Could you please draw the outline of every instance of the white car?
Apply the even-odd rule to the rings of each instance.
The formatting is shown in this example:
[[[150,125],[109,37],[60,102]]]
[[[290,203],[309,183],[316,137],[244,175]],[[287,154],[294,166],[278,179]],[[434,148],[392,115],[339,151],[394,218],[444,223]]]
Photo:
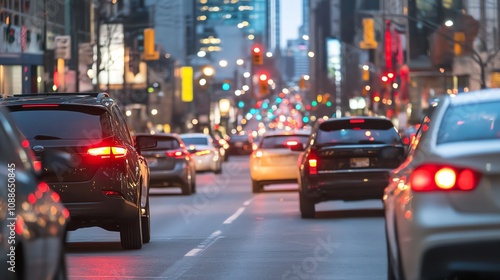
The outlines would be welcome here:
[[[219,148],[214,145],[212,137],[208,135],[201,133],[188,133],[184,134],[180,134],[181,139],[183,140],[187,148],[191,153],[196,165],[196,171],[212,171],[216,174],[222,173],[222,163],[224,160],[222,156],[220,155]]]
[[[475,275],[486,273],[490,276],[497,274],[493,279],[500,279],[500,101],[500,89],[489,89],[480,91],[447,96],[441,100],[430,116],[426,116],[409,148],[407,157],[400,167],[392,172],[383,199],[385,209],[386,233],[388,248],[388,279],[418,280],[423,279],[471,279]]]
[[[252,181],[252,191],[255,193],[262,191],[264,185],[283,183],[297,183],[298,171],[297,165],[300,151],[293,151],[292,147],[299,145],[304,147],[309,139],[310,131],[294,131],[292,132],[272,132],[263,136],[256,148],[252,153],[250,157],[250,173]]]

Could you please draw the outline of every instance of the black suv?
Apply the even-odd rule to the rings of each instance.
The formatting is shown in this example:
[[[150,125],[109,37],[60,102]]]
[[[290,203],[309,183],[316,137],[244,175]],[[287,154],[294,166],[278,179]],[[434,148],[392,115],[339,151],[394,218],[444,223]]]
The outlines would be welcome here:
[[[377,117],[355,117],[324,120],[319,120],[313,128],[308,145],[299,159],[299,199],[301,215],[304,218],[315,218],[315,204],[326,200],[349,200],[382,199],[385,188],[388,184],[389,172],[399,166],[405,157],[405,150],[397,130],[389,119]],[[291,148],[295,150],[304,149],[299,146]]]
[[[139,249],[150,240],[149,185],[149,168],[144,158],[138,153],[128,129],[125,119],[118,106],[107,93],[80,94],[30,94],[11,96],[0,99],[0,105],[7,107],[19,129],[29,141],[37,159],[41,159],[43,154],[54,151],[62,150],[72,155],[70,169],[52,165],[52,169],[61,170],[45,180],[53,190],[60,194],[61,200],[69,211],[71,219],[68,230],[97,226],[110,231],[119,231],[122,247],[126,249]]]

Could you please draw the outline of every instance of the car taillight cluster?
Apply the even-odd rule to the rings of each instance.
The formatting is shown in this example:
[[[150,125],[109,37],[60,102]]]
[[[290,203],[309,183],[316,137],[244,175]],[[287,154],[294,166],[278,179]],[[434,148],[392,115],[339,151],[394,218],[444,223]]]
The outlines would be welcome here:
[[[318,158],[317,154],[315,150],[311,150],[308,155],[307,158],[307,162],[310,176],[311,175],[316,175],[318,171],[317,169],[318,163]]]
[[[127,153],[127,149],[122,147],[110,146],[107,146],[103,147],[88,148],[87,152],[89,155],[99,157],[104,159],[105,158],[121,158],[125,157]]]
[[[460,168],[446,165],[432,164],[425,164],[416,168],[411,174],[410,179],[411,189],[418,192],[441,191],[470,191],[476,188],[479,182],[481,175],[479,172],[468,168]]]
[[[167,151],[166,154],[167,157],[178,158],[183,158],[187,155],[181,150],[174,150],[170,151]]]

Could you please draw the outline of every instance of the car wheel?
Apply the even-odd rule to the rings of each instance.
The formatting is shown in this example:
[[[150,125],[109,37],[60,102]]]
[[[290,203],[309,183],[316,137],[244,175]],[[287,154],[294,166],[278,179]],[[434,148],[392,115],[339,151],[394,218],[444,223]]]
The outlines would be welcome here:
[[[214,172],[214,174],[221,174],[222,172],[222,162],[220,161],[218,161],[217,168]]]
[[[142,238],[144,244],[147,243],[149,243],[150,239],[150,215],[149,196],[147,200],[147,201],[145,214],[141,217]]]
[[[183,184],[181,188],[182,192],[182,195],[191,195],[192,193],[192,183],[188,181],[184,184]]]
[[[62,244],[61,249],[59,260],[55,274],[53,279],[56,280],[63,280],[67,279],[67,270],[65,257],[64,248],[63,250],[64,244]]]
[[[315,218],[315,203],[306,197],[301,193],[299,193],[299,200],[301,216],[303,218]]]
[[[258,193],[262,191],[262,187],[259,183],[258,181],[252,179],[252,192],[254,193]]]
[[[141,209],[142,208],[138,207],[137,214],[131,221],[123,222],[120,227],[120,234],[121,244],[124,249],[141,249],[143,244],[142,232],[141,219],[142,221]]]
[[[191,187],[192,193],[196,193],[196,176],[194,172],[191,176]]]

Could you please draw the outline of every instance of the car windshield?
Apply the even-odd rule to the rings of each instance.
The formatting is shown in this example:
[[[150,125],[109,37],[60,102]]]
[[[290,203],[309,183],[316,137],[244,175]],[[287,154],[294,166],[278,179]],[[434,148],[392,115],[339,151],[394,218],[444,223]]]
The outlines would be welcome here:
[[[438,132],[437,140],[437,144],[442,144],[454,142],[482,140],[499,139],[500,137],[500,114],[499,110],[500,106],[500,102],[491,102],[487,103],[475,103],[472,110],[470,105],[450,106],[446,111]]]
[[[319,127],[316,142],[317,145],[326,145],[330,144],[334,145],[351,144],[401,144],[401,139],[392,123],[390,121],[381,119],[380,120],[374,119],[356,119],[348,120],[336,120],[322,123]]]
[[[27,139],[45,140],[62,139],[98,139],[110,136],[112,131],[110,120],[105,110],[90,107],[84,109],[78,108],[64,109],[60,108],[54,109],[35,109],[19,110],[16,108],[13,109],[11,114],[17,125]]]
[[[259,148],[268,149],[288,149],[291,145],[295,145],[299,143],[303,145],[308,142],[307,141],[309,137],[310,136],[304,135],[277,135],[273,136],[267,136],[262,139],[260,143]]]
[[[183,140],[186,145],[208,145],[208,139],[205,137],[182,137]]]

